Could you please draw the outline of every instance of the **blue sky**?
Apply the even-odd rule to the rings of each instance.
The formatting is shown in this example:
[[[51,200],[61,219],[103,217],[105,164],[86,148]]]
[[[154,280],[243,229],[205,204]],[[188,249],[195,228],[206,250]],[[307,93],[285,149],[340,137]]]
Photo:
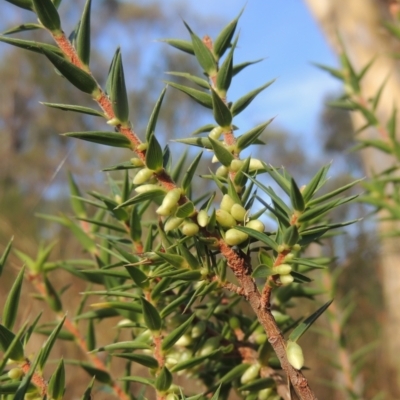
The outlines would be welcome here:
[[[245,10],[239,23],[240,37],[236,58],[237,62],[252,60],[265,57],[265,61],[243,71],[235,80],[229,93],[229,100],[234,100],[251,90],[274,78],[278,78],[276,82],[258,97],[239,119],[239,126],[246,129],[261,121],[276,115],[274,126],[284,128],[301,137],[307,145],[318,129],[318,116],[327,93],[340,91],[340,83],[310,63],[316,62],[333,66],[337,65],[336,57],[326,41],[319,27],[313,19],[304,2],[300,0],[250,0],[246,2],[242,0],[175,0],[169,1],[157,0],[163,6],[168,5],[169,13],[179,9],[179,3],[184,3],[189,8],[208,18],[218,17],[228,21],[234,19],[245,5]],[[209,32],[196,32],[201,36]]]

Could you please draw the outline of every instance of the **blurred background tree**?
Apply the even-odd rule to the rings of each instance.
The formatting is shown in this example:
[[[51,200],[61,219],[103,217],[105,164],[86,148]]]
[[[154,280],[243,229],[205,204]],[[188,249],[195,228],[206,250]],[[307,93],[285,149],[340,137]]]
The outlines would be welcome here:
[[[394,56],[400,52],[399,41],[394,39],[385,25],[395,22],[398,18],[400,7],[398,0],[355,0],[350,2],[343,0],[328,0],[323,2],[316,0],[305,0],[331,45],[338,55],[342,55],[343,48],[349,56],[352,64],[356,71],[361,71],[370,61],[375,60],[362,82],[362,99],[365,103],[377,92],[386,79],[386,82],[377,112],[380,120],[385,123],[389,120],[393,105],[400,106],[400,80],[399,57]],[[386,314],[384,326],[385,330],[385,349],[393,367],[392,374],[392,382],[399,382],[400,372],[400,363],[397,355],[400,351],[400,341],[396,333],[400,328],[400,309],[398,301],[398,294],[400,290],[400,280],[398,272],[398,266],[400,262],[400,248],[398,244],[398,238],[386,238],[380,243],[379,256],[379,265],[382,277]],[[362,151],[363,167],[367,176],[381,171],[393,165],[395,160],[371,148]],[[380,221],[377,227],[382,236],[400,229],[397,222]],[[380,133],[375,129],[368,129],[360,134],[360,138],[379,138]],[[357,129],[365,123],[359,113],[354,113],[353,118],[354,125]],[[396,392],[396,399],[400,395]]]

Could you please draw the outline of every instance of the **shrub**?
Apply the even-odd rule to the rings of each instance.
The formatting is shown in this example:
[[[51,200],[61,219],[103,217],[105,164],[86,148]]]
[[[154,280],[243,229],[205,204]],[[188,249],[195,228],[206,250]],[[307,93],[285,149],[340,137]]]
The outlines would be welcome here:
[[[43,54],[71,84],[94,99],[101,108],[95,109],[74,105],[46,103],[49,107],[103,117],[115,130],[64,133],[69,137],[133,151],[136,157],[121,162],[112,169],[121,171],[120,180],[109,179],[109,194],[90,192],[91,199],[82,196],[73,176],[69,178],[74,219],[66,215],[45,217],[70,229],[89,258],[50,262],[51,245],[39,248],[36,260],[18,251],[27,268],[21,268],[4,304],[0,329],[0,345],[4,353],[0,367],[2,378],[0,393],[2,397],[62,399],[65,391],[65,364],[78,365],[93,377],[81,399],[89,399],[95,379],[121,399],[133,398],[131,382],[150,388],[158,399],[189,398],[227,398],[232,389],[248,399],[290,398],[285,378],[278,371],[282,369],[301,400],[316,398],[302,372],[305,359],[298,340],[332,302],[326,303],[304,320],[294,318],[287,313],[298,297],[313,297],[318,291],[309,287],[310,271],[326,267],[330,260],[306,256],[306,248],[336,229],[352,222],[330,223],[326,214],[356,197],[338,197],[354,183],[321,195],[330,165],[322,167],[306,186],[300,187],[286,170],[274,167],[259,159],[240,157],[243,151],[254,145],[265,145],[260,138],[271,119],[237,136],[234,120],[272,80],[231,102],[227,98],[233,77],[256,61],[234,64],[233,59],[238,41],[235,31],[240,15],[225,27],[213,41],[207,35],[203,40],[185,23],[191,40],[165,39],[166,43],[196,58],[206,78],[179,71],[175,73],[187,79],[192,87],[168,81],[169,90],[179,90],[210,111],[215,122],[198,128],[193,136],[175,140],[186,146],[205,149],[213,154],[217,169],[199,151],[187,168],[183,168],[185,157],[177,158],[167,146],[162,149],[157,132],[157,121],[166,93],[164,89],[155,105],[144,134],[140,135],[132,129],[121,52],[118,48],[111,63],[104,91],[90,71],[90,0],[86,4],[79,24],[68,40],[63,31],[57,8],[59,1],[43,0],[8,0],[16,6],[34,11],[40,24],[26,24],[13,29],[13,33],[35,29],[46,29],[57,46],[2,35],[0,41]],[[40,325],[40,315],[16,329],[15,324],[24,276],[32,282],[55,316],[54,325]],[[52,273],[62,269],[87,284],[79,310],[68,314],[60,292],[52,285]],[[61,359],[54,365],[48,383],[43,373],[51,350],[58,339],[73,340],[86,354],[87,360]],[[95,344],[99,334],[96,323],[118,316],[116,341],[100,347]],[[210,174],[201,177],[212,183],[214,192],[196,194],[197,172],[201,161],[210,167]],[[31,358],[25,350],[34,331],[49,335],[43,346]],[[124,376],[119,377],[99,353],[106,353],[107,360],[122,359],[126,365]],[[177,376],[182,374],[204,385],[196,394],[190,387],[177,385]],[[1,272],[11,248],[10,241],[0,261]],[[141,365],[149,372],[138,375],[133,365]],[[262,175],[273,181],[271,185],[262,180]],[[251,307],[252,313],[246,312],[245,303]]]

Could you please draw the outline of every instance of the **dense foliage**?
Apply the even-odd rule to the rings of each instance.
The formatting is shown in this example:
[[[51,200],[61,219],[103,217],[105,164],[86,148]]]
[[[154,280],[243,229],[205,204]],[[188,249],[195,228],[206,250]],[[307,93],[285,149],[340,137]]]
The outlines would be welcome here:
[[[95,380],[120,399],[144,398],[145,394],[161,399],[184,398],[227,398],[232,390],[249,399],[290,399],[289,380],[300,399],[311,399],[315,396],[302,372],[305,360],[298,340],[331,304],[315,305],[313,314],[303,319],[296,307],[298,297],[313,298],[322,291],[310,286],[310,272],[327,268],[330,258],[309,256],[307,249],[310,244],[318,243],[352,221],[331,223],[328,212],[354,200],[356,196],[342,196],[356,181],[329,191],[324,190],[330,165],[322,166],[305,186],[299,186],[287,170],[267,164],[265,160],[242,156],[242,152],[252,146],[266,146],[261,138],[271,119],[242,134],[233,121],[272,80],[231,102],[228,96],[232,78],[257,61],[234,63],[234,56],[239,37],[235,35],[239,16],[225,27],[214,40],[207,36],[202,39],[185,23],[191,40],[165,39],[166,43],[196,59],[204,74],[199,76],[183,71],[170,72],[172,76],[186,79],[190,85],[168,81],[168,91],[179,90],[208,111],[215,122],[200,127],[188,137],[174,139],[189,149],[180,156],[161,146],[157,123],[167,88],[159,95],[143,136],[132,129],[121,51],[117,49],[111,63],[103,91],[90,70],[90,34],[91,0],[87,1],[78,25],[68,38],[63,31],[58,9],[60,1],[42,0],[8,0],[15,5],[33,11],[40,23],[27,23],[11,29],[0,37],[0,41],[42,54],[71,85],[92,97],[100,107],[95,109],[73,104],[44,103],[49,107],[103,118],[112,129],[101,131],[68,132],[63,135],[112,147],[132,150],[136,156],[104,169],[114,173],[108,176],[109,188],[103,193],[92,191],[83,196],[73,176],[69,176],[73,217],[66,214],[41,216],[71,229],[85,254],[81,259],[49,260],[53,245],[39,247],[36,259],[16,250],[25,267],[20,270],[3,307],[0,329],[0,347],[3,353],[0,369],[0,395],[5,399],[41,398],[62,399],[66,389],[65,365],[77,365],[93,377],[81,398],[89,400]],[[53,323],[41,323],[41,314],[21,326],[16,326],[24,277],[29,279],[55,316]],[[64,270],[86,285],[79,308],[72,313],[63,292],[74,288],[56,289],[52,282],[54,274]],[[57,340],[74,341],[86,354],[86,360],[61,358],[56,364],[49,364],[49,355]],[[9,35],[37,29],[46,29],[56,45],[15,38]],[[114,342],[98,347],[99,324],[109,319],[116,333]],[[26,350],[35,331],[49,336],[43,347],[30,354]],[[0,272],[5,271],[7,258],[12,246],[11,240],[0,260]],[[203,385],[194,387],[178,383],[180,374]],[[200,163],[209,166],[209,174],[197,177]],[[124,373],[116,375],[118,361],[124,363]],[[198,187],[208,187],[212,182],[211,192],[200,191]],[[189,156],[193,159],[186,169],[185,162]],[[204,149],[213,155],[211,162]]]

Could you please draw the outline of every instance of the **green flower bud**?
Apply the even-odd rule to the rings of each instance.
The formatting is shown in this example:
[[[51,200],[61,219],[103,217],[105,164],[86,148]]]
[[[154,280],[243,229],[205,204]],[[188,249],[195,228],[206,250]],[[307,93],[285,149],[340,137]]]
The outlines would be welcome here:
[[[178,202],[182,194],[182,193],[181,189],[177,188],[175,188],[168,192],[167,193],[162,202],[162,207],[168,208],[172,208],[177,205]]]
[[[274,389],[272,388],[265,388],[267,389],[263,389],[258,392],[258,399],[261,400],[271,400],[270,395],[272,395],[274,393]]]
[[[284,260],[286,261],[290,261],[293,260],[294,256],[294,255],[293,253],[289,253],[285,256]]]
[[[161,206],[157,208],[156,213],[159,215],[163,216],[167,216],[171,215],[174,209],[174,207],[169,208],[164,206],[163,207],[163,203]]]
[[[140,159],[138,158],[131,158],[130,160],[132,165],[136,167],[140,167],[144,166],[144,162]]]
[[[235,202],[228,194],[225,194],[222,199],[220,204],[220,208],[225,211],[230,212]]]
[[[264,224],[261,221],[257,220],[250,220],[245,226],[249,228],[253,229],[259,232],[264,232],[265,228]]]
[[[244,221],[247,211],[244,207],[239,204],[234,204],[231,209],[230,211],[231,215],[235,218],[236,221],[240,222]]]
[[[294,281],[294,277],[290,274],[285,274],[283,275],[279,275],[279,279],[282,285],[285,286],[289,285],[290,284]]]
[[[15,380],[20,379],[24,374],[23,370],[20,368],[13,368],[9,370],[7,374],[10,379]]]
[[[171,356],[167,356],[165,362],[165,364],[167,368],[171,368],[177,364],[178,362],[177,358]]]
[[[264,333],[262,334],[258,334],[254,335],[255,343],[260,345],[264,343],[265,343],[265,342],[268,338],[268,336]]]
[[[197,216],[197,220],[198,224],[202,227],[206,227],[209,220],[209,217],[206,210],[200,210]]]
[[[277,250],[278,253],[281,253],[286,250],[285,246],[283,245],[278,245]]]
[[[264,165],[263,164],[260,160],[252,158],[250,159],[249,168],[249,172],[252,172],[260,169],[264,169]]]
[[[239,231],[235,229],[229,229],[225,234],[225,242],[230,246],[234,246],[240,244],[246,240],[248,239],[248,235],[246,233]]]
[[[159,185],[153,184],[144,184],[146,185],[142,185],[135,188],[135,191],[138,193],[144,193],[149,191],[160,190],[161,187]]]
[[[122,202],[122,197],[118,194],[117,193],[114,197],[114,200],[118,203],[116,204],[121,204]]]
[[[221,177],[227,177],[229,172],[229,169],[225,166],[221,165],[216,171],[216,176]]]
[[[304,363],[304,356],[301,348],[296,342],[288,341],[287,343],[286,352],[289,363],[296,369],[300,370],[303,367]]]
[[[147,181],[153,174],[155,172],[147,168],[142,168],[144,169],[139,170],[135,176],[133,180],[133,184],[138,185],[140,185]]]
[[[178,355],[178,361],[181,362],[186,361],[192,358],[192,354],[191,351],[188,351],[184,349],[181,349],[184,351],[180,351]]]
[[[235,172],[239,171],[242,166],[243,166],[243,161],[241,160],[235,159],[231,161],[230,167],[231,171]]]
[[[228,228],[236,225],[236,222],[232,215],[228,212],[222,209],[220,209],[216,211],[216,219],[219,224],[223,227],[224,227]]]
[[[242,384],[246,384],[249,383],[254,380],[258,377],[261,366],[259,363],[255,363],[257,364],[250,365],[250,366],[243,374],[240,381],[241,381]]]
[[[240,321],[238,317],[234,316],[229,319],[229,324],[232,329],[237,329],[241,327]]]
[[[301,246],[299,244],[295,244],[293,247],[294,252],[295,251],[297,251],[301,250]]]
[[[148,147],[148,143],[146,141],[145,143],[141,143],[135,148],[139,151],[142,151],[147,150]]]
[[[123,327],[130,326],[132,323],[132,321],[128,319],[124,319],[120,320],[117,324],[117,327]]]
[[[111,126],[116,126],[121,125],[122,122],[117,118],[115,117],[107,121],[107,124]]]
[[[287,264],[281,264],[273,268],[274,273],[276,274],[283,275],[287,275],[291,273],[292,269],[291,265]]]
[[[199,231],[199,226],[196,224],[192,222],[186,222],[188,223],[184,223],[180,228],[181,232],[186,236],[192,236],[196,235]]]
[[[207,339],[202,348],[200,352],[200,356],[204,356],[209,354],[213,351],[220,347],[220,337],[212,337],[208,339]]]
[[[195,326],[192,329],[191,334],[192,338],[196,338],[201,337],[201,335],[205,332],[206,328],[206,322],[202,320],[202,321],[197,322]]]
[[[168,219],[165,224],[164,227],[165,232],[167,232],[173,230],[177,228],[183,223],[184,219],[182,218],[174,217],[172,217]]]
[[[217,126],[210,131],[209,136],[211,138],[215,140],[217,140],[219,139],[222,132],[223,132],[223,128],[219,126]]]
[[[275,320],[278,324],[282,324],[288,322],[289,319],[290,321],[290,316],[284,314],[279,311],[275,310],[272,310],[271,313],[273,316]]]
[[[181,336],[175,344],[178,346],[186,347],[190,345],[192,342],[192,337],[190,335],[186,334],[182,336]]]
[[[173,393],[169,393],[166,397],[166,400],[178,400],[179,398],[179,396],[178,396]]]

